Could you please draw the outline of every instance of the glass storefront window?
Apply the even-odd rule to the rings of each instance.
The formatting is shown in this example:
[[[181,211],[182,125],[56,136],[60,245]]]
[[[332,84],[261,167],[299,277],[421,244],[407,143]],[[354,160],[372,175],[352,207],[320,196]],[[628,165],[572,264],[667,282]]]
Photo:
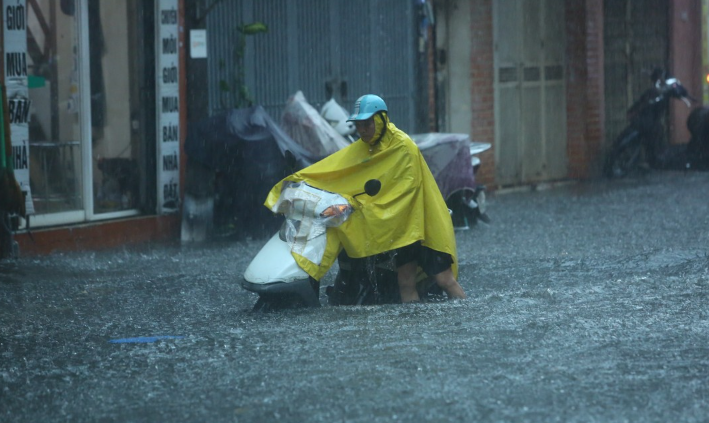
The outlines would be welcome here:
[[[30,182],[35,211],[39,214],[56,213],[83,209],[81,159],[80,105],[78,100],[79,80],[78,24],[75,13],[66,13],[57,1],[28,1],[27,6],[28,21],[27,32],[27,51],[29,96],[31,103],[29,126]]]
[[[131,54],[130,24],[128,14],[130,5],[125,1],[91,1],[88,6],[91,87],[91,110],[94,213],[111,212],[136,208],[138,203],[140,177],[137,157],[139,150],[139,140],[134,131],[131,120],[132,109],[139,103],[133,99],[134,91],[130,88],[136,85],[132,64],[135,55]]]
[[[146,0],[27,0],[27,53],[31,108],[29,129],[30,181],[32,197],[40,226],[132,215],[150,207],[154,190],[147,187],[155,181],[154,131],[151,125],[155,118],[154,97],[154,24],[154,2]]]

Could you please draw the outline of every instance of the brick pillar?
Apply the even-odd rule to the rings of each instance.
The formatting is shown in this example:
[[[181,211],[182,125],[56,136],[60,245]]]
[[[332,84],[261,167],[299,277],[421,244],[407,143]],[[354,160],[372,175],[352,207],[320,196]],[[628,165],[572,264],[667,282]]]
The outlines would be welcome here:
[[[479,182],[493,187],[495,183],[495,165],[494,154],[495,144],[494,83],[493,21],[492,0],[478,0],[471,3],[471,32],[472,36],[471,75],[472,126],[470,132],[472,140],[492,143],[492,148],[485,152],[480,157],[483,163],[477,176]]]
[[[573,178],[588,178],[599,174],[603,163],[604,143],[604,102],[603,21],[603,0],[566,0],[567,68],[567,129],[568,177]]]

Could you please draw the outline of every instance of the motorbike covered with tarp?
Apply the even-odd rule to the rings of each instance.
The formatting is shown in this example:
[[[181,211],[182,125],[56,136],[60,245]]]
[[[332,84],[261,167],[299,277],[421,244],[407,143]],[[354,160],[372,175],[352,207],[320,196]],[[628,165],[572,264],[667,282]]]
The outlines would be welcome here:
[[[274,184],[291,172],[284,157],[286,150],[292,153],[298,166],[304,167],[318,158],[297,143],[271,118],[261,105],[248,108],[229,110],[190,125],[184,147],[187,158],[185,197],[183,211],[182,242],[202,241],[210,237],[215,225],[221,235],[232,234],[259,237],[272,233],[280,222],[262,206],[264,196]]]
[[[468,228],[470,224],[475,224],[479,218],[487,223],[489,220],[486,214],[485,193],[485,187],[476,182],[475,174],[480,164],[480,160],[476,155],[490,148],[490,143],[472,142],[467,134],[457,133],[427,133],[410,135],[412,139],[420,149],[448,206],[451,210],[455,228],[460,229]]]
[[[414,134],[410,136],[421,151],[435,179],[444,198],[448,198],[457,191],[475,188],[475,180],[470,148],[471,142],[468,134],[448,133],[427,133],[425,134]]]
[[[311,164],[345,147],[351,143],[342,135],[354,130],[354,125],[345,121],[346,117],[343,113],[344,119],[340,122],[332,124],[308,103],[302,92],[298,91],[288,99],[281,117],[281,126],[284,132],[290,136],[292,140],[303,148],[314,159]],[[336,125],[345,125],[342,128]]]

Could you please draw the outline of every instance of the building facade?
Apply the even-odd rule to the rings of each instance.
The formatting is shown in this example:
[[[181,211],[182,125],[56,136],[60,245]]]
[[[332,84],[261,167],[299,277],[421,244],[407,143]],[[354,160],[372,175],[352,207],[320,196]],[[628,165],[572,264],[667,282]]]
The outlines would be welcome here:
[[[645,76],[655,66],[680,79],[694,97],[701,98],[704,53],[701,16],[707,0],[554,0],[299,0],[212,0],[3,0],[3,77],[11,113],[13,159],[16,175],[26,193],[29,215],[15,235],[21,254],[44,254],[62,250],[103,248],[157,240],[179,240],[185,161],[182,147],[188,125],[226,109],[252,104],[262,105],[277,122],[288,97],[300,90],[316,108],[332,97],[349,109],[360,94],[375,93],[385,97],[397,125],[411,134],[430,131],[470,133],[472,139],[493,144],[484,154],[479,179],[491,188],[599,177],[606,146],[625,124],[625,111],[649,82]],[[676,104],[667,118],[671,143],[688,140],[684,122],[689,111]],[[245,31],[250,24],[264,24],[257,32]]]
[[[439,130],[470,133],[474,140],[492,143],[493,148],[484,154],[483,161],[495,164],[482,169],[482,180],[493,187],[533,184],[566,179],[593,178],[600,175],[606,149],[626,124],[626,110],[650,84],[649,77],[653,68],[660,67],[681,81],[693,97],[701,99],[704,88],[702,84],[702,58],[706,58],[706,43],[702,36],[704,0],[650,0],[642,2],[627,0],[434,0],[436,15],[436,67]],[[685,123],[690,109],[676,101],[671,107],[667,122],[669,143],[684,143],[689,139]]]

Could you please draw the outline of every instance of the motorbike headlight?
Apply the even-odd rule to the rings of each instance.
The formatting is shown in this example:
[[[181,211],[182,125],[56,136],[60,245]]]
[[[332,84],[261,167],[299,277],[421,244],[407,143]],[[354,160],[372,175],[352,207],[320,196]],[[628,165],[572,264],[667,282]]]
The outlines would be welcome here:
[[[342,216],[348,214],[351,208],[351,206],[347,204],[337,204],[328,207],[320,213],[320,217],[326,218],[330,218]]]

